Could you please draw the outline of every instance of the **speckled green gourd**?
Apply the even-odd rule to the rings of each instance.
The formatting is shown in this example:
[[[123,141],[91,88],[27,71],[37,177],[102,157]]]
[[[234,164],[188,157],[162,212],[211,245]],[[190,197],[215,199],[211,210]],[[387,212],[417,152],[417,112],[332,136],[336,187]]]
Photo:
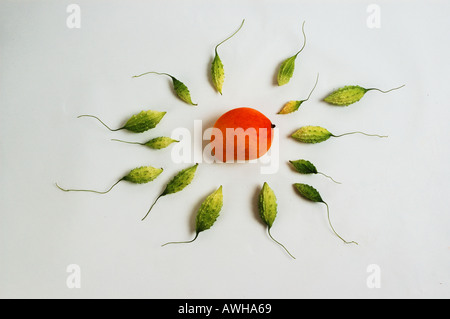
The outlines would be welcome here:
[[[157,137],[150,140],[144,143],[136,142],[132,142],[115,139],[111,140],[116,141],[124,143],[141,145],[146,146],[152,149],[162,149],[167,147],[171,144],[179,141],[171,138],[162,136],[163,137]]]
[[[302,197],[310,201],[318,203],[322,203],[326,205],[327,209],[327,211],[328,221],[331,228],[335,235],[341,239],[344,243],[348,244],[352,243],[354,244],[358,244],[358,243],[354,241],[350,241],[350,242],[343,239],[334,229],[331,223],[330,217],[329,208],[328,204],[323,200],[319,192],[313,187],[309,185],[300,183],[295,183],[294,186],[295,188]]]
[[[211,78],[214,86],[219,93],[222,94],[222,90],[224,82],[225,76],[224,67],[218,53],[218,47],[225,42],[234,36],[242,27],[245,21],[245,19],[244,19],[241,24],[239,28],[230,36],[218,44],[215,48],[215,56],[212,63],[211,70]]]
[[[283,245],[273,238],[270,232],[272,226],[274,222],[277,215],[277,200],[275,194],[265,181],[259,195],[258,202],[259,214],[262,220],[267,226],[268,233],[271,239],[282,247],[291,257],[295,259],[295,258]]]
[[[303,22],[302,27],[302,31],[304,38],[304,42],[302,47],[295,55],[288,58],[282,62],[279,68],[277,76],[277,82],[279,86],[280,86],[284,85],[288,83],[292,77],[295,69],[295,63],[296,59],[299,54],[304,48],[306,44],[306,36],[304,30],[304,26],[305,22]]]
[[[331,137],[339,137],[352,134],[362,134],[368,136],[374,136],[383,138],[388,136],[383,136],[375,134],[369,134],[362,132],[357,131],[353,132],[350,132],[338,135],[333,134],[326,129],[322,127],[318,126],[304,126],[294,132],[291,136],[298,141],[304,143],[309,143],[313,144],[322,142],[327,140]]]
[[[174,91],[179,98],[186,103],[192,105],[196,106],[197,104],[192,102],[190,92],[186,85],[173,76],[167,73],[163,73],[150,71],[151,72],[146,72],[142,74],[133,76],[133,78],[135,78],[150,74],[164,75],[170,77],[172,80],[173,87]]]
[[[154,180],[163,172],[163,168],[155,168],[151,166],[141,166],[143,167],[136,168],[132,170],[125,176],[120,179],[114,184],[106,191],[102,192],[93,190],[73,189],[62,189],[57,183],[56,185],[58,188],[66,192],[73,191],[91,192],[101,194],[106,194],[120,182],[122,181],[126,181],[137,184],[144,184]]]
[[[131,116],[124,126],[116,129],[111,129],[97,117],[92,115],[81,115],[77,118],[84,117],[91,117],[96,119],[108,129],[111,131],[116,131],[124,129],[136,133],[142,133],[146,131],[155,127],[159,123],[166,113],[167,112],[163,112],[151,110],[147,110]]]
[[[318,82],[319,75],[318,73],[315,84],[311,91],[306,99],[302,100],[294,100],[288,101],[278,113],[279,114],[287,114],[292,113],[298,110],[301,105],[305,102],[308,101],[316,86]]]
[[[196,240],[200,232],[210,229],[216,221],[220,214],[223,204],[223,199],[222,186],[221,186],[206,198],[202,203],[196,215],[195,228],[196,235],[193,239],[189,241],[175,242],[169,242],[161,246],[169,244],[186,243],[190,243]]]
[[[132,171],[123,178],[123,180],[138,184],[143,184],[152,181],[163,172],[163,168],[156,168],[149,166],[144,166],[132,170]]]
[[[357,102],[365,95],[368,91],[375,90],[379,91],[383,93],[387,93],[391,91],[396,90],[404,86],[404,85],[399,87],[391,89],[387,91],[383,91],[379,89],[375,88],[364,88],[357,85],[347,86],[338,89],[334,91],[325,98],[324,97],[324,101],[330,104],[340,106],[347,106]]]
[[[182,190],[191,183],[195,175],[196,170],[198,166],[198,163],[188,168],[182,170],[178,172],[166,186],[164,190],[156,199],[150,208],[147,213],[142,219],[143,220],[146,218],[160,197],[170,194],[176,193]]]
[[[302,127],[292,134],[292,137],[298,141],[305,143],[311,143],[313,144],[322,142],[328,140],[332,135],[328,130],[322,127],[318,126],[304,126]]]

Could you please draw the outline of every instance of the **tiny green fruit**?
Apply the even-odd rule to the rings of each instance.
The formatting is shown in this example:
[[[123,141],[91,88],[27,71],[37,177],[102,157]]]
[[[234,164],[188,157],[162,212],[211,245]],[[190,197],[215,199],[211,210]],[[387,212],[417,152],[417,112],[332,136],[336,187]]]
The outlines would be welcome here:
[[[151,71],[152,72],[146,72],[142,74],[133,76],[133,78],[135,78],[143,76],[149,74],[165,75],[171,78],[172,80],[173,88],[177,96],[183,101],[188,104],[196,106],[197,104],[192,102],[190,92],[186,85],[170,74],[164,73],[155,72]]]
[[[308,101],[316,86],[318,82],[319,74],[318,74],[316,78],[316,82],[315,82],[314,86],[306,99],[302,100],[295,101],[293,100],[286,103],[278,114],[288,114],[297,111],[302,104],[303,103],[307,101]]]
[[[198,166],[198,163],[188,168],[179,171],[167,185],[163,192],[158,196],[150,208],[147,213],[142,219],[143,220],[146,218],[160,197],[170,194],[176,193],[182,190],[191,183],[195,175],[196,170]]]
[[[157,137],[150,140],[144,143],[136,142],[132,142],[115,139],[112,139],[112,141],[116,141],[124,143],[141,145],[146,146],[153,149],[162,149],[167,147],[171,144],[180,141],[167,137],[163,136],[161,137]]]
[[[327,208],[327,212],[328,220],[330,226],[335,235],[341,239],[344,243],[348,244],[352,243],[354,244],[358,244],[357,242],[353,241],[350,242],[343,239],[334,229],[331,223],[330,217],[329,208],[328,204],[323,200],[319,192],[313,187],[307,184],[295,183],[294,186],[300,195],[304,198],[310,201],[325,204]]]
[[[306,44],[306,36],[304,30],[304,26],[305,22],[303,22],[302,27],[302,31],[304,38],[304,42],[302,48],[293,56],[288,58],[282,62],[278,71],[277,80],[279,86],[285,85],[289,82],[293,75],[295,67],[295,61],[298,55],[304,48]]]
[[[266,182],[265,182],[260,192],[259,197],[258,205],[259,211],[260,216],[262,220],[267,226],[268,233],[271,239],[282,247],[291,257],[295,259],[295,257],[287,250],[285,246],[273,238],[270,232],[272,226],[275,220],[277,213],[277,200],[275,194]]]
[[[340,184],[342,183],[336,181],[331,177],[321,172],[318,172],[316,166],[315,168],[314,164],[307,160],[301,159],[293,161],[289,161],[299,174],[320,174],[330,179],[334,182]]]
[[[222,185],[218,189],[211,194],[202,202],[201,206],[198,211],[196,217],[196,224],[195,228],[196,234],[194,238],[190,241],[174,242],[169,242],[161,246],[164,246],[169,244],[186,243],[190,243],[196,240],[200,232],[210,229],[213,225],[219,216],[223,205],[223,200]]]
[[[347,106],[354,103],[358,102],[368,91],[375,90],[385,93],[402,88],[405,85],[395,88],[391,89],[387,91],[383,91],[377,88],[364,88],[355,84],[354,86],[346,86],[338,89],[334,91],[324,98],[324,101],[330,104],[340,106]]]
[[[108,129],[111,131],[116,131],[124,129],[136,133],[141,133],[153,128],[159,123],[166,113],[166,112],[155,111],[153,110],[149,110],[147,111],[143,111],[130,117],[124,126],[116,129],[112,129],[109,127],[102,121],[98,117],[91,115],[81,115],[77,118],[86,117],[91,117],[96,119]]]
[[[106,194],[120,182],[122,181],[126,181],[137,184],[144,184],[154,180],[163,172],[163,168],[155,168],[151,166],[145,166],[137,168],[132,170],[125,176],[120,179],[114,184],[106,191],[102,192],[102,191],[89,190],[77,189],[67,189],[61,188],[56,182],[56,186],[61,190],[66,191],[64,192],[76,191],[91,192],[101,194]]]
[[[383,136],[375,134],[369,134],[357,131],[353,132],[346,133],[339,135],[335,135],[330,132],[326,129],[322,127],[318,126],[304,126],[295,131],[291,136],[298,141],[304,143],[309,143],[313,144],[322,142],[327,140],[331,137],[339,137],[352,134],[362,134],[368,136],[374,136],[382,138],[388,136]]]
[[[214,85],[214,86],[219,93],[222,94],[222,90],[225,77],[224,68],[223,64],[218,54],[217,50],[219,46],[234,36],[235,34],[239,32],[243,25],[245,21],[245,19],[244,19],[241,24],[239,28],[230,36],[218,44],[215,48],[215,56],[212,63],[211,70],[212,81]]]

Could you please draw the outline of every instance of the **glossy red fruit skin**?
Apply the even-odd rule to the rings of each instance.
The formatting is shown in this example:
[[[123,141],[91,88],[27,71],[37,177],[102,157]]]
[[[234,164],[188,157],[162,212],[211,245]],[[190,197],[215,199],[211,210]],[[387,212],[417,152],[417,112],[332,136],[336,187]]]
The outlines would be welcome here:
[[[231,110],[225,113],[218,119],[214,125],[214,129],[220,130],[222,138],[222,143],[217,143],[217,147],[214,148],[213,153],[216,159],[223,162],[242,161],[247,161],[256,159],[264,155],[270,149],[273,137],[273,124],[264,114],[252,108],[246,107],[239,107]],[[239,132],[243,132],[246,144],[237,142],[240,137]],[[227,133],[228,128],[233,130],[238,137],[230,135],[230,129]],[[214,131],[210,142],[221,142],[215,140]],[[228,156],[227,154],[228,147]]]

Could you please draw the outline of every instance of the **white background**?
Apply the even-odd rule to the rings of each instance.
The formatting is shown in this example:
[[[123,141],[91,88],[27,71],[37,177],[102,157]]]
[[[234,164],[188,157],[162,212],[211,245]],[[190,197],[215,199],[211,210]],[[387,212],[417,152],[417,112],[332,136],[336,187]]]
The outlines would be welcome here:
[[[450,222],[449,211],[450,169],[448,83],[450,47],[448,41],[450,2],[442,1],[360,1],[92,1],[76,1],[81,9],[81,29],[69,29],[66,24],[68,1],[0,1],[0,298],[354,298],[450,298]],[[280,165],[276,174],[260,175],[260,164],[200,164],[194,182],[181,192],[161,198],[146,221],[140,222],[149,206],[176,172],[192,164],[173,164],[170,148],[160,151],[109,141],[113,138],[141,141],[170,133],[182,126],[193,132],[193,120],[202,119],[205,130],[224,112],[238,106],[254,107],[266,114],[280,128]],[[203,198],[223,184],[224,207],[214,227],[200,234],[195,244],[160,247],[167,241],[192,239],[194,216]],[[155,129],[138,135],[122,131],[110,132],[93,119],[76,119],[79,114],[96,114],[112,127],[119,127],[128,117],[146,108],[169,112]],[[165,168],[157,180],[143,186],[123,182],[107,195],[84,193],[64,193],[56,188],[55,181],[68,188],[106,189],[131,169],[145,164]],[[257,193],[266,180],[278,197],[278,215],[271,233],[297,257],[293,260],[269,238],[257,212]],[[389,135],[386,139],[356,135],[335,138],[316,145],[302,145],[288,136],[302,125],[320,125],[337,134],[356,130]],[[403,89],[386,94],[370,91],[361,101],[346,108],[334,107],[320,101],[335,88],[354,84],[386,90],[406,83]],[[218,49],[227,73],[222,97],[214,91],[208,78],[215,45],[235,31],[244,17],[246,21],[242,31]],[[325,205],[308,202],[297,195],[292,185],[295,181],[314,185],[330,206],[334,228],[346,239],[358,241],[360,246],[343,244],[329,229]],[[273,83],[278,63],[297,52],[302,43],[301,24],[306,19],[307,45],[297,60],[294,76],[289,84],[279,88]],[[131,75],[153,70],[172,74],[188,85],[197,108],[186,105],[174,96],[169,79],[154,75],[132,80]],[[305,176],[295,173],[286,162],[301,158],[312,160],[319,170],[344,183],[339,186],[321,175]],[[282,116],[276,114],[286,100],[306,98],[318,72],[321,79],[309,102],[304,103],[297,113]],[[381,28],[367,28],[367,7],[376,2],[381,8]],[[69,264],[78,264],[81,270],[81,288],[68,289],[66,282]],[[380,266],[380,288],[369,288],[367,268],[373,264]]]

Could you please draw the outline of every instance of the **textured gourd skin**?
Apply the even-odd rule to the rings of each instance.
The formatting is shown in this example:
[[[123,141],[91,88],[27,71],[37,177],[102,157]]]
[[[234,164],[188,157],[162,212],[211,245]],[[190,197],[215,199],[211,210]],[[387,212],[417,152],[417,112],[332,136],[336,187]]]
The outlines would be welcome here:
[[[171,76],[173,83],[173,87],[175,92],[180,99],[186,103],[192,105],[196,106],[197,104],[192,102],[190,92],[186,85],[177,79],[175,77]]]
[[[185,169],[181,170],[167,185],[161,196],[178,192],[182,190],[188,185],[191,183],[194,177],[198,164],[195,164],[195,165]]]
[[[123,129],[137,133],[141,133],[153,128],[159,123],[166,113],[167,112],[162,112],[150,110],[146,111],[142,111],[139,113],[134,115],[128,120]]]
[[[346,86],[337,90],[336,90],[326,97],[324,101],[331,104],[341,106],[347,106],[354,103],[358,102],[365,94],[369,90],[359,86]]]
[[[154,138],[144,144],[147,146],[153,149],[161,149],[165,148],[171,144],[179,141],[167,137],[161,136],[163,137],[158,137]]]
[[[223,205],[223,200],[222,185],[216,191],[209,195],[201,205],[196,217],[196,232],[198,233],[208,229],[212,227],[219,215]]]
[[[259,196],[259,209],[260,217],[269,228],[271,228],[276,217],[277,213],[277,204],[276,197],[273,191],[266,182],[265,182]]]
[[[141,167],[134,169],[127,175],[123,178],[125,180],[134,183],[140,184],[147,183],[154,180],[157,177],[163,172],[163,168],[156,168],[149,166],[145,166],[147,167]]]
[[[332,136],[333,136],[327,129],[317,126],[306,126],[302,127],[292,134],[292,137],[297,140],[304,143],[311,143],[313,144],[322,142],[327,140]]]
[[[219,56],[216,51],[216,54],[212,64],[211,73],[212,71],[212,81],[214,85],[214,86],[219,93],[222,94],[222,89],[225,77],[224,68],[223,64]]]
[[[295,55],[291,57],[282,62],[277,76],[277,80],[279,87],[288,83],[292,77],[295,69],[295,62],[297,55]]]
[[[298,110],[300,106],[304,101],[297,101],[291,100],[293,101],[289,101],[286,103],[278,114],[288,114],[294,112]]]

